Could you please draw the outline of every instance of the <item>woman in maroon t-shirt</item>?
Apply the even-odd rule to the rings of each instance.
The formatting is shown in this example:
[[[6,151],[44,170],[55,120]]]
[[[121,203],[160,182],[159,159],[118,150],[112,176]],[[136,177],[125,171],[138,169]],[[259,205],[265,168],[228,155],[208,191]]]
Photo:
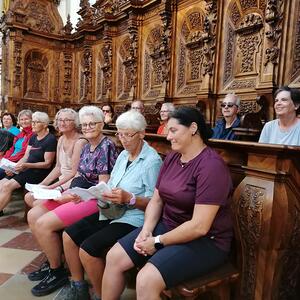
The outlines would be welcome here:
[[[222,264],[226,260],[229,250],[232,237],[232,222],[230,216],[229,202],[232,190],[232,184],[229,170],[220,156],[212,149],[206,146],[209,135],[205,122],[200,112],[193,108],[187,107],[181,107],[172,114],[168,122],[168,132],[167,139],[171,142],[172,152],[167,156],[161,169],[154,194],[146,209],[144,226],[134,231],[123,238],[108,252],[102,287],[102,299],[117,299],[124,289],[124,272],[135,266],[142,268],[138,272],[136,290],[138,299],[147,295],[158,299],[163,289],[173,287],[184,281],[194,278],[210,271]]]

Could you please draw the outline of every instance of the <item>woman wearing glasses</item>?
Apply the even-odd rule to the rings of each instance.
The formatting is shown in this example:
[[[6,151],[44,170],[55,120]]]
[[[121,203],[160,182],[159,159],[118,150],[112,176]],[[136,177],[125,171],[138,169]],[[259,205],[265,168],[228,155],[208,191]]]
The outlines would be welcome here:
[[[161,107],[160,114],[161,120],[162,122],[157,131],[157,134],[163,135],[167,135],[167,124],[169,117],[170,113],[172,113],[175,109],[174,105],[172,103],[166,102],[167,103],[163,103]]]
[[[47,295],[65,284],[68,280],[68,275],[63,266],[62,259],[62,249],[61,230],[77,221],[98,211],[96,199],[83,202],[79,197],[73,194],[63,194],[62,197],[55,200],[49,200],[33,207],[28,214],[28,222],[33,234],[36,238],[48,259],[38,270],[29,274],[28,277],[31,281],[41,281],[31,289],[33,295],[38,296]],[[111,140],[103,136],[102,132],[104,116],[100,108],[93,106],[85,106],[79,112],[79,119],[84,137],[89,141],[83,147],[79,160],[77,172],[75,176],[71,181],[70,188],[75,187],[88,188],[95,185],[100,181],[107,182],[117,157],[117,152],[115,146]],[[64,116],[61,122],[66,124],[69,117]],[[62,192],[64,187],[61,187]]]
[[[167,138],[171,144],[172,150],[165,159],[159,175],[154,193],[145,211],[145,221],[142,227],[133,231],[119,240],[107,254],[102,287],[102,298],[107,300],[112,299],[119,299],[124,287],[124,272],[136,266],[140,268],[136,282],[137,299],[160,299],[161,292],[166,288],[171,288],[185,281],[207,273],[223,263],[227,258],[232,236],[232,224],[229,204],[232,190],[232,184],[229,170],[220,156],[212,149],[206,146],[209,135],[203,116],[195,108],[187,107],[180,107],[173,112],[168,122],[168,133]]]
[[[213,133],[212,138],[218,139],[235,140],[238,138],[234,133],[233,128],[241,126],[240,125],[240,119],[238,115],[239,111],[240,102],[240,98],[236,95],[233,93],[229,94],[227,94],[224,99],[220,106],[221,106],[222,113],[223,117],[222,119],[217,121],[216,125],[213,129]]]
[[[58,141],[56,157],[56,164],[50,173],[40,184],[46,186],[50,189],[58,188],[65,190],[70,186],[71,179],[73,179],[76,174],[79,162],[80,155],[82,148],[88,141],[79,132],[79,120],[78,113],[69,108],[63,108],[57,112],[54,121],[54,125],[61,135]],[[31,193],[27,193],[25,196],[25,200],[29,207],[31,207],[40,203],[40,201],[36,201]]]
[[[52,168],[55,157],[57,143],[55,136],[48,131],[49,118],[47,114],[43,112],[35,112],[32,116],[32,129],[34,133],[30,139],[24,155],[18,162],[15,168],[16,174],[7,171],[7,176],[0,181],[0,211],[7,205],[11,198],[11,195],[14,190],[25,186],[25,183],[30,183],[37,184],[49,174]]]
[[[117,134],[124,148],[118,158],[108,183],[112,191],[102,194],[103,200],[99,202],[99,212],[87,217],[67,228],[63,234],[64,250],[66,258],[71,274],[71,281],[69,285],[65,286],[55,298],[56,300],[63,299],[89,299],[88,285],[84,279],[84,270],[85,270],[93,286],[95,293],[94,299],[99,299],[101,296],[101,284],[105,263],[105,251],[115,243],[120,238],[143,224],[144,218],[144,211],[153,193],[156,181],[161,164],[161,159],[157,152],[143,140],[145,134],[146,122],[144,116],[133,110],[121,114],[116,121]]]

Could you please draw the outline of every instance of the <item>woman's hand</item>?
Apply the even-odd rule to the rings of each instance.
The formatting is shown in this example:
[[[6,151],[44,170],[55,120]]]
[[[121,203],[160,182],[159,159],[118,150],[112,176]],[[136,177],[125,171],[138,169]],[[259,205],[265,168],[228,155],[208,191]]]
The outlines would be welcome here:
[[[135,240],[134,246],[135,252],[136,250],[139,254],[147,256],[147,255],[149,253],[145,252],[144,246],[145,247],[144,243],[148,240],[146,239],[152,238],[152,233],[144,229],[142,229],[142,230],[139,234]]]
[[[120,188],[113,188],[111,192],[104,192],[101,196],[105,199],[103,200],[108,200],[112,202],[112,203],[121,204],[127,204],[129,203],[131,198],[132,198],[132,194]]]
[[[8,170],[5,170],[5,173],[6,175],[11,177],[15,175],[12,171]]]
[[[64,194],[60,197],[55,199],[55,201],[56,201],[61,204],[67,203],[71,201],[77,204],[78,203],[82,201],[80,197],[78,195],[70,193],[66,193],[68,194]]]
[[[18,162],[15,167],[15,170],[18,172],[24,171],[27,167],[27,164],[24,162]]]
[[[140,250],[138,251],[137,252],[145,256],[152,255],[156,252],[155,244],[155,240],[154,237],[150,236],[143,241],[137,242],[135,242],[136,247]]]

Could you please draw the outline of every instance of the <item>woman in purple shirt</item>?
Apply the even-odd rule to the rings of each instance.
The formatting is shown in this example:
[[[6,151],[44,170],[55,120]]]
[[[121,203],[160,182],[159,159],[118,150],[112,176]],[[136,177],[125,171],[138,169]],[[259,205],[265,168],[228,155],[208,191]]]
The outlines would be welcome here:
[[[203,117],[195,108],[183,107],[176,110],[171,116],[168,122],[168,132],[167,139],[171,142],[172,152],[167,156],[161,169],[154,194],[147,207],[145,214],[145,221],[143,227],[136,230],[121,239],[108,253],[102,288],[102,298],[107,300],[112,299],[117,299],[124,289],[124,272],[136,265],[141,268],[137,276],[137,299],[143,298],[160,299],[160,294],[164,289],[173,287],[184,281],[194,278],[210,271],[222,264],[226,260],[230,247],[232,236],[232,222],[230,216],[229,202],[232,190],[232,184],[229,170],[220,156],[212,149],[207,146],[208,133]]]

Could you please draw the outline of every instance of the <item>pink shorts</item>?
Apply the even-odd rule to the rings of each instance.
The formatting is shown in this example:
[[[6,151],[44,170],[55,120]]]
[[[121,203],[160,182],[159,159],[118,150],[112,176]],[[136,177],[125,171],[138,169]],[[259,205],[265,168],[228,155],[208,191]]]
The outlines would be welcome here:
[[[55,201],[51,200],[48,200],[43,203],[44,207],[50,211],[53,211],[57,216],[64,224],[66,227],[71,225],[75,223],[85,217],[93,214],[97,212],[98,212],[97,201],[98,200],[92,200],[80,202],[81,203],[75,204],[74,202],[70,202],[63,204],[61,204]]]

